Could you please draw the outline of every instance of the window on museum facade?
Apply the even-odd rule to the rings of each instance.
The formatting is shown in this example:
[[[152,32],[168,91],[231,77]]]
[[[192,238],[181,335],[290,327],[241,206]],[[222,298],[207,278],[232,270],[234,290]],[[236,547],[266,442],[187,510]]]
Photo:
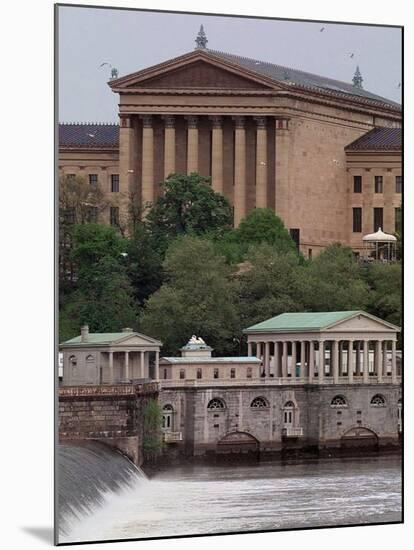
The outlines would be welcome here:
[[[202,369],[200,368],[197,369],[197,375],[196,373],[197,379],[202,379]]]
[[[297,250],[299,250],[300,246],[300,229],[298,228],[291,228],[289,231],[292,239],[295,243]]]
[[[68,224],[74,224],[76,221],[76,212],[75,207],[69,207],[62,210],[63,223]]]
[[[362,176],[358,175],[356,176],[354,176],[354,193],[362,193]]]
[[[266,408],[269,406],[267,400],[263,397],[259,396],[261,397],[256,397],[251,403],[250,407],[253,408]]]
[[[247,367],[246,376],[248,378],[252,378],[252,367]]]
[[[98,215],[98,208],[94,206],[90,206],[92,207],[88,207],[86,215],[87,222],[90,223],[97,223]]]
[[[353,209],[353,232],[356,233],[362,232],[362,208],[360,207],[356,207],[354,208]]]
[[[89,174],[89,184],[92,186],[97,186],[98,182],[98,175],[96,174]]]
[[[163,369],[163,376],[165,380],[168,378],[168,371],[167,369]]]
[[[179,374],[179,378],[181,379],[185,379],[185,371],[184,369],[180,369]]]
[[[346,399],[341,395],[336,395],[331,401],[331,407],[338,408],[343,408],[348,406]]]
[[[165,430],[171,430],[173,425],[173,416],[174,410],[172,406],[173,405],[168,404],[163,407],[162,414],[162,428]]]
[[[74,180],[76,178],[76,174],[72,173],[68,174],[67,175],[68,180]]]
[[[213,375],[214,379],[218,379],[219,377],[219,370],[218,368],[214,368]]]
[[[283,410],[283,421],[285,425],[290,425],[294,423],[294,412],[295,406],[293,402],[289,401],[284,405]]]
[[[395,179],[395,193],[402,193],[402,176],[396,176]]]
[[[395,207],[395,232],[399,234],[401,233],[402,225],[402,216],[401,207],[397,207],[396,209]]]
[[[218,398],[214,398],[210,400],[207,407],[210,410],[223,410],[226,408],[223,400]]]
[[[232,368],[230,371],[230,378],[235,378],[236,376],[236,372],[235,368]]]
[[[112,174],[111,177],[111,192],[119,192],[119,174]]]
[[[384,397],[380,394],[377,394],[372,397],[370,404],[375,407],[384,407],[386,406],[386,402]]]
[[[383,229],[383,208],[374,208],[374,214],[373,218],[374,220],[373,231],[375,232],[379,230],[380,228]]]
[[[119,224],[119,207],[110,207],[110,224],[114,226],[118,226]]]
[[[374,189],[375,193],[383,193],[383,176],[375,176],[374,179]]]

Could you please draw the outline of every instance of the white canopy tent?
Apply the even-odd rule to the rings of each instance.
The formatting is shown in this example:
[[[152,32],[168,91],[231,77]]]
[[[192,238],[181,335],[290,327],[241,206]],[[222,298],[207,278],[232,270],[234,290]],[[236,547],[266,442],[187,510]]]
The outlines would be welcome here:
[[[370,259],[382,261],[396,261],[396,248],[397,238],[393,235],[384,233],[380,227],[377,232],[365,235],[362,239],[364,243],[364,255],[366,259]]]

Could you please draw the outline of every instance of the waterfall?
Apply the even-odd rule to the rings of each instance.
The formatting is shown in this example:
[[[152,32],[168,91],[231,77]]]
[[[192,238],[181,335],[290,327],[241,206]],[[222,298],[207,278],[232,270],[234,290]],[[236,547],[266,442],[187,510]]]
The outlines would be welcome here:
[[[67,534],[73,525],[86,516],[91,514],[104,504],[108,495],[116,493],[135,485],[148,482],[146,475],[120,452],[102,443],[89,441],[88,442],[64,444],[58,445],[57,458],[57,476],[58,496],[57,507],[59,532],[63,535]]]

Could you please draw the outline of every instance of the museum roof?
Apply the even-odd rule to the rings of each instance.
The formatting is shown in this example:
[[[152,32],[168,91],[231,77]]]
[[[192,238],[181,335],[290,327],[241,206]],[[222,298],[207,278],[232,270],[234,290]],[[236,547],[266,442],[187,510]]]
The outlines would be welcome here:
[[[65,147],[88,147],[92,148],[99,147],[105,148],[110,147],[119,147],[119,124],[115,123],[59,123],[59,145]]]
[[[365,313],[361,311],[342,311],[338,312],[324,312],[284,313],[252,326],[244,330],[245,333],[254,332],[280,331],[282,332],[304,330],[308,331],[319,330],[326,328],[335,323],[352,317],[359,313]]]
[[[382,151],[395,150],[400,151],[402,148],[402,128],[394,128],[378,127],[371,130],[346,146],[344,151],[352,151],[377,150]]]
[[[400,104],[371,92],[362,88],[355,87],[353,84],[322,76],[296,69],[268,62],[219,51],[207,49],[205,49],[206,52],[242,66],[250,70],[270,78],[278,82],[282,82],[311,89],[331,92],[337,95],[348,95],[358,99],[363,99],[377,102],[387,106],[401,108]]]
[[[205,363],[259,363],[262,361],[255,357],[250,356],[230,357],[201,357],[162,357],[161,360],[167,361],[174,364]]]
[[[61,343],[61,346],[83,346],[110,345],[131,337],[132,336],[138,336],[143,338],[148,341],[148,344],[157,344],[161,345],[161,342],[143,334],[131,331],[122,331],[124,332],[110,333],[88,333],[86,340],[82,341],[80,335]],[[139,345],[145,345],[144,343]]]

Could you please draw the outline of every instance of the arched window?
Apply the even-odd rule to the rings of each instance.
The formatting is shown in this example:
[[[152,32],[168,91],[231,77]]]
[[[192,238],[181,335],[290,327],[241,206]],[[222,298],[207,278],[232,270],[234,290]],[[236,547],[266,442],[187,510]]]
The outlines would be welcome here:
[[[75,355],[71,355],[69,358],[69,364],[72,366],[76,366],[77,364],[77,359]]]
[[[287,401],[289,402],[286,402],[283,408],[283,421],[285,425],[293,425],[294,423],[294,416],[295,406],[293,402],[291,401]]]
[[[252,408],[260,409],[269,407],[267,400],[263,397],[260,396],[253,399],[250,406]]]
[[[162,428],[165,430],[170,430],[172,429],[173,421],[173,416],[174,410],[171,404],[167,404],[163,407],[162,414]]]
[[[331,401],[331,407],[338,408],[343,408],[348,406],[347,402],[344,396],[340,395],[336,395]]]
[[[88,355],[86,358],[86,362],[91,363],[93,363],[95,359],[93,355]]]
[[[218,398],[213,398],[213,399],[209,401],[207,408],[210,410],[221,410],[225,409],[225,405],[224,401]]]
[[[370,404],[375,407],[384,407],[386,406],[386,402],[384,397],[380,394],[377,394],[372,397]]]

